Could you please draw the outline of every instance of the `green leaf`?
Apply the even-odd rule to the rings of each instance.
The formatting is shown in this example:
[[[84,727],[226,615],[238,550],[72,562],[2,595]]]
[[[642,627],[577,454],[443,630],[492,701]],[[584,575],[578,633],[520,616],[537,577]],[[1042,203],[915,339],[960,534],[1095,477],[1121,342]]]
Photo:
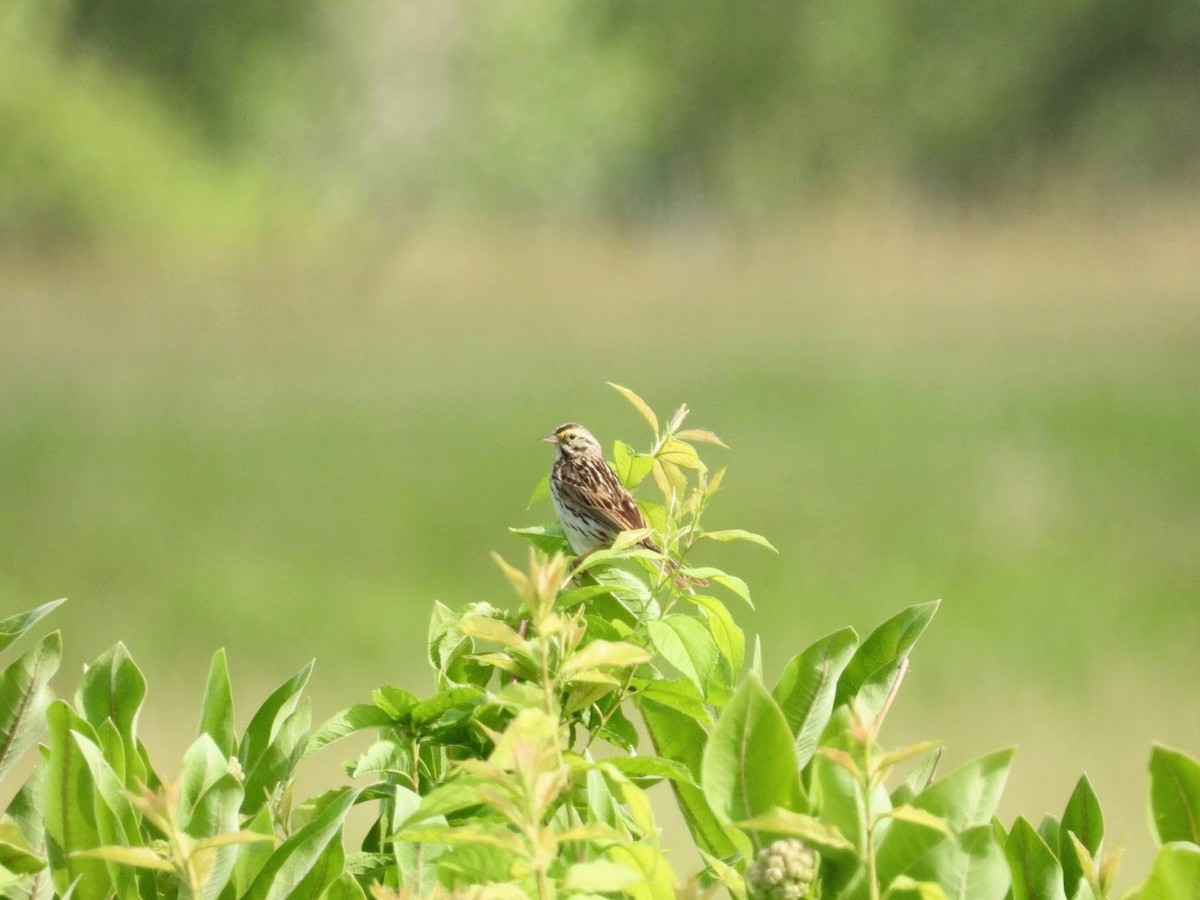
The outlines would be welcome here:
[[[269,744],[250,767],[244,769],[244,783],[245,793],[241,812],[246,815],[252,815],[282,787],[290,781],[296,766],[302,756],[311,725],[311,712],[308,701],[304,700],[294,712],[283,719]]]
[[[796,756],[790,731],[783,713],[757,678],[751,675],[745,679],[723,711],[704,750],[701,773],[705,795],[716,814],[734,821],[751,819],[776,807],[790,808],[795,799],[797,790]]]
[[[1011,747],[990,753],[965,764],[944,778],[934,782],[911,801],[911,805],[946,819],[956,832],[990,823],[1004,791],[1014,751]]]
[[[704,610],[706,624],[722,656],[727,663],[732,685],[740,674],[744,663],[745,645],[745,635],[736,623],[726,606],[716,598],[702,595],[684,594],[683,598]]]
[[[717,665],[720,654],[714,638],[701,622],[688,616],[671,615],[661,620],[647,622],[647,631],[655,649],[666,661],[696,686],[702,697],[708,698],[710,680]]]
[[[798,766],[802,768],[807,765],[816,749],[819,739],[827,724],[833,708],[839,677],[851,658],[857,645],[857,636],[852,628],[844,628],[819,640],[789,662],[772,694],[784,713],[794,738]]]
[[[342,822],[359,794],[359,789],[346,788],[337,792],[334,799],[309,823],[294,833],[272,853],[242,900],[287,900],[314,870],[318,872],[332,861],[325,855],[330,843],[336,840],[340,843]],[[341,872],[330,872],[330,883]]]
[[[1200,848],[1193,843],[1180,841],[1163,844],[1156,856],[1151,874],[1141,889],[1138,900],[1193,900],[1200,895]]]
[[[692,772],[682,763],[659,756],[617,756],[604,761],[627,777],[639,779],[644,778],[667,779],[680,784],[698,786]]]
[[[1179,751],[1155,743],[1152,748],[1150,763],[1150,807],[1153,831],[1160,844],[1182,841],[1200,845],[1200,762]]]
[[[949,900],[1003,900],[1011,884],[1008,865],[990,825],[983,825],[960,832],[953,841],[939,841],[909,869],[907,874],[914,879],[941,884]]]
[[[546,473],[537,483],[533,489],[527,502],[527,510],[533,507],[534,504],[550,495],[550,482],[549,473]]]
[[[305,758],[330,745],[351,735],[367,729],[387,727],[394,721],[392,716],[375,704],[356,704],[333,715],[310,735],[304,749]]]
[[[244,898],[249,889],[277,848],[273,841],[269,842],[253,842],[240,848],[235,861],[232,879],[223,895]],[[246,832],[267,835],[274,835],[274,825],[271,811],[268,806],[263,806],[244,826]]]
[[[702,755],[708,736],[697,717],[691,713],[664,703],[652,691],[646,690],[635,695],[635,702],[641,711],[652,743],[659,756],[680,763],[688,769],[694,780],[698,782],[702,764]],[[681,812],[697,847],[702,851],[721,858],[732,856],[738,850],[710,806],[702,790],[689,784],[673,781],[671,785]],[[698,711],[701,716],[707,717],[707,711],[701,706]]]
[[[640,413],[650,426],[653,432],[657,435],[659,427],[657,418],[650,406],[636,393],[627,388],[612,382],[607,382],[608,385],[618,391]]]
[[[725,587],[745,602],[752,609],[754,608],[748,586],[744,580],[714,567],[683,567],[682,574],[691,579],[707,580]]]
[[[239,761],[246,775],[246,814],[253,814],[264,800],[261,789],[271,790],[280,778],[280,757],[288,758],[298,745],[302,744],[304,735],[298,735],[296,726],[305,720],[292,716],[300,702],[300,697],[310,677],[314,663],[310,661],[291,678],[272,693],[255,713],[238,748]],[[302,730],[307,733],[307,722]]]
[[[1073,894],[1084,877],[1083,869],[1070,836],[1073,835],[1093,858],[1098,858],[1104,834],[1104,824],[1101,806],[1087,777],[1083,774],[1077,783],[1068,802],[1062,818],[1058,854],[1064,873],[1064,885],[1068,894]]]
[[[899,805],[910,802],[932,783],[934,773],[945,749],[939,746],[923,756],[912,768],[902,784],[892,792],[891,797],[893,805]]]
[[[9,665],[0,676],[0,778],[4,775],[38,737],[45,726],[45,715],[52,698],[48,682],[58,667],[61,657],[61,635],[54,631]]]
[[[910,607],[883,623],[862,642],[840,678],[836,698],[836,704],[846,703],[855,698],[862,713],[872,719],[880,712],[901,665],[937,610],[941,601],[932,601]]]
[[[1013,900],[1066,900],[1063,885],[1063,872],[1055,854],[1042,838],[1023,817],[1018,817],[1013,826],[1004,849],[1011,873]]]
[[[649,474],[653,466],[654,457],[637,453],[627,444],[619,440],[614,443],[613,458],[613,469],[618,478],[627,489],[632,490]]]
[[[707,531],[702,533],[700,537],[706,539],[725,543],[737,541],[746,541],[766,548],[778,554],[777,549],[763,536],[755,533],[739,529],[727,529],[729,530]]]
[[[125,791],[122,778],[104,758],[100,749],[93,741],[78,732],[72,730],[71,734],[88,767],[95,790],[93,808],[100,843],[107,848],[132,848],[141,844],[141,835],[137,817]],[[109,866],[109,876],[118,896],[122,898],[137,898],[137,885],[135,873],[119,866]]]
[[[237,745],[231,685],[227,666],[225,650],[221,648],[215,653],[212,659],[202,702],[199,730],[199,734],[208,734],[227,759],[237,753]]]
[[[728,450],[728,447],[717,435],[708,429],[698,428],[683,429],[676,433],[679,438],[689,441],[696,441],[718,445]]]
[[[482,690],[469,686],[440,690],[427,699],[418,703],[411,711],[411,721],[414,727],[425,732],[438,725],[448,712],[459,710],[474,710],[485,701],[486,695]]]
[[[629,868],[624,865],[604,860],[597,860],[589,862],[578,863],[568,868],[563,880],[563,888],[569,891],[610,892],[620,892],[631,885],[644,881],[642,873]]]
[[[43,617],[65,602],[65,597],[44,604],[31,610],[0,620],[0,653],[18,639]]]
[[[703,471],[705,467],[701,461],[695,448],[689,444],[673,436],[668,436],[662,443],[655,455],[655,460],[661,464]]]
[[[122,643],[117,643],[87,667],[76,695],[76,706],[93,728],[99,728],[107,718],[114,722],[125,745],[126,760],[130,761],[137,756],[137,742],[136,727],[138,715],[146,694],[146,680]]]
[[[344,871],[329,887],[320,900],[367,900],[366,894],[352,875]]]
[[[15,823],[4,822],[0,824],[0,866],[15,874],[32,874],[45,868],[46,862],[29,844]]]
[[[556,552],[571,553],[567,539],[560,524],[556,522],[552,524],[517,528],[512,526],[508,530],[512,533],[532,542],[537,548],[548,555],[552,555]]]
[[[374,743],[360,756],[350,774],[353,779],[366,775],[395,774],[407,777],[413,773],[414,763],[411,750],[391,739],[384,739]]]
[[[174,866],[154,851],[145,847],[131,847],[112,845],[76,852],[74,856],[101,860],[127,866],[165,872],[174,873]]]
[[[78,851],[93,850],[102,844],[96,822],[94,806],[94,786],[90,771],[71,731],[83,734],[95,742],[95,732],[87,721],[76,715],[64,701],[56,700],[50,704],[46,712],[49,748],[45,821],[47,854],[55,890],[64,895],[75,884],[75,896],[83,900],[103,900],[108,897],[111,889],[107,866],[101,861],[77,856]]]
[[[775,808],[762,815],[737,823],[738,827],[746,830],[764,832],[769,834],[797,838],[824,851],[835,852],[853,851],[854,847],[836,827],[811,816],[780,808]]]
[[[568,657],[562,665],[561,674],[568,678],[575,674],[592,669],[607,667],[632,667],[648,661],[652,658],[650,653],[642,648],[627,642],[615,642],[603,640],[594,640]]]

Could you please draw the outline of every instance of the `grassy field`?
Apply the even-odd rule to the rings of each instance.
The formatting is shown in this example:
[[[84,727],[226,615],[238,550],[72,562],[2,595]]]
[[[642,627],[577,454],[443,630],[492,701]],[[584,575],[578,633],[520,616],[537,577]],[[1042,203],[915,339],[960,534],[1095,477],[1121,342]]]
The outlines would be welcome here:
[[[782,552],[714,545],[706,561],[746,575],[758,603],[743,625],[760,633],[768,674],[809,641],[847,623],[864,632],[905,605],[938,597],[945,601],[921,647],[884,739],[944,738],[950,765],[1001,745],[1020,744],[1007,814],[1060,811],[1080,770],[1087,769],[1110,813],[1110,835],[1131,847],[1131,869],[1147,860],[1144,765],[1153,739],[1200,751],[1196,650],[1200,630],[1200,216],[1193,210],[1158,215],[949,220],[905,214],[822,217],[818,222],[735,236],[681,230],[629,235],[430,228],[395,242],[269,252],[252,260],[162,259],[132,251],[0,257],[0,614],[65,595],[66,693],[81,662],[123,639],[152,686],[145,729],[163,766],[184,746],[212,650],[227,646],[242,709],[314,655],[316,719],[388,682],[426,688],[423,639],[431,601],[508,600],[486,551],[526,552],[505,527],[549,520],[550,506],[524,507],[551,454],[536,438],[567,418],[586,422],[602,439],[646,443],[644,426],[604,380],[631,385],[663,412],[684,401],[732,447],[707,456],[731,469],[709,524],[764,532]]]

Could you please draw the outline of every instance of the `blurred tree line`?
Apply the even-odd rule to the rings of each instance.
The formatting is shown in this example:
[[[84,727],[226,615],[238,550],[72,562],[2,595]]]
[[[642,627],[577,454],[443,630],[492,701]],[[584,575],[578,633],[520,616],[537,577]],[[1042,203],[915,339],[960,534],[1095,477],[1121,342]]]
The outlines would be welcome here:
[[[690,0],[527,0],[522,2],[247,0],[6,0],[0,24],[0,230],[51,235],[155,231],[167,225],[184,234],[247,232],[303,215],[413,215],[432,210],[548,216],[761,216],[786,211],[811,200],[890,185],[949,200],[1082,186],[1109,191],[1195,191],[1200,177],[1200,5],[1193,0],[938,1],[932,0]]]

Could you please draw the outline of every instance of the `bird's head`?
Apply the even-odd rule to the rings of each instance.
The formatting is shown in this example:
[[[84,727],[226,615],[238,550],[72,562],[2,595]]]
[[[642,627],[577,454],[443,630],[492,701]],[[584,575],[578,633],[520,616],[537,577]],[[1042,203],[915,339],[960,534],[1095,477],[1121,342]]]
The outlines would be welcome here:
[[[602,449],[600,444],[592,434],[580,424],[571,422],[561,425],[550,434],[542,438],[543,441],[555,445],[559,456],[569,458],[602,458]]]

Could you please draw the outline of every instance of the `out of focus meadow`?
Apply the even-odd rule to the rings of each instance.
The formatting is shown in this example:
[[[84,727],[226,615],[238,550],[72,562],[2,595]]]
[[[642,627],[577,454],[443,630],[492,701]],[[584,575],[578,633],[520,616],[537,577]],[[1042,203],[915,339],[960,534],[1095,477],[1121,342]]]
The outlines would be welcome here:
[[[1148,859],[1144,768],[1152,739],[1200,752],[1200,7],[1178,0],[1129,3],[735,2],[247,3],[230,0],[11,0],[0,13],[0,616],[65,595],[66,694],[81,663],[123,639],[151,683],[145,730],[159,760],[185,747],[211,652],[227,646],[239,699],[247,706],[314,655],[317,720],[389,681],[425,690],[424,633],[432,601],[509,600],[487,551],[527,552],[506,527],[550,520],[550,506],[525,506],[551,455],[536,439],[564,420],[584,421],[605,441],[648,442],[644,424],[604,382],[629,384],[665,413],[682,401],[731,446],[707,457],[731,468],[708,524],[764,532],[781,551],[714,545],[707,560],[747,577],[757,604],[742,624],[760,635],[769,679],[798,648],[847,623],[864,632],[905,605],[940,597],[945,602],[921,645],[884,739],[944,738],[950,766],[993,747],[1020,744],[1007,815],[1058,810],[1085,769],[1108,809],[1109,835]]]

